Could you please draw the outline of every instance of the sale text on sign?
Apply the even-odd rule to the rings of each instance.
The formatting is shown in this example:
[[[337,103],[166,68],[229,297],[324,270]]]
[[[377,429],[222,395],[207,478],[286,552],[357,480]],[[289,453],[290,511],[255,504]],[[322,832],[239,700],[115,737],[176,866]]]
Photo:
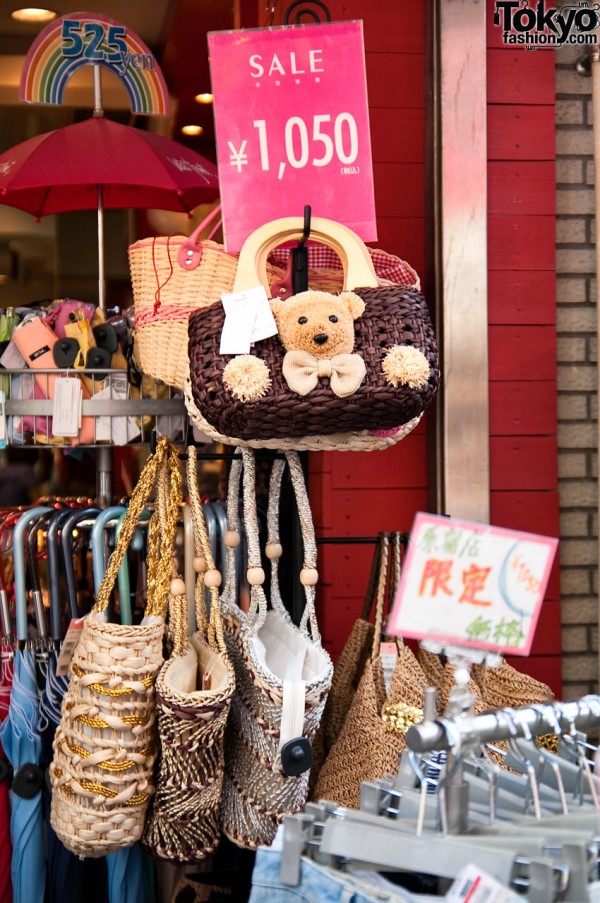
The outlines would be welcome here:
[[[269,220],[303,214],[305,204],[311,206],[313,215],[343,222],[367,242],[377,239],[362,22],[353,22],[212,33],[208,36],[214,105],[220,185],[227,250],[237,251],[251,232]]]
[[[418,512],[413,525],[405,563],[388,628],[391,634],[409,638],[430,639],[455,645],[471,646],[523,655],[529,654],[558,541],[553,538]]]

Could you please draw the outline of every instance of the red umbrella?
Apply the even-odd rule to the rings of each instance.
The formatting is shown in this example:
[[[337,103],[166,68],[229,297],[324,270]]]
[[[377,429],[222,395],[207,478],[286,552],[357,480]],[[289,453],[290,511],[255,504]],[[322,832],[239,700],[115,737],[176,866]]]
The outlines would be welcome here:
[[[103,210],[109,208],[153,208],[189,212],[200,203],[213,200],[218,194],[217,167],[202,156],[178,143],[159,135],[120,124],[96,114],[88,120],[28,139],[0,155],[0,202],[29,212],[37,217],[76,210],[98,209],[99,305],[104,310],[105,281],[104,274]]]
[[[102,208],[154,208],[188,212],[201,203],[213,200],[218,194],[217,168],[212,162],[181,144],[159,135],[121,124],[100,115],[26,140],[0,155],[0,202],[26,211],[37,217],[69,211],[98,208],[98,188],[101,188]]]

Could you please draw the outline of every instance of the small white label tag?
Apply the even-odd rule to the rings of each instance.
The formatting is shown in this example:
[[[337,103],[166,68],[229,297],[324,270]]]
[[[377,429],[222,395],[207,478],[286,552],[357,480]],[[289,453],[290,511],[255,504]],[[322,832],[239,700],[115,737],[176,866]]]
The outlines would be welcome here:
[[[0,365],[8,370],[22,369],[26,369],[27,365],[25,359],[12,339],[0,357]]]
[[[226,315],[221,335],[219,353],[225,355],[248,354],[252,340],[253,329],[258,307],[258,298],[252,294],[253,290],[248,292],[232,293],[222,293],[221,298]]]
[[[278,333],[277,325],[271,309],[265,288],[261,285],[252,291],[256,293],[257,303],[257,309],[252,331],[251,340],[252,343],[257,342],[275,335]]]
[[[380,654],[383,670],[385,683],[387,692],[389,692],[393,675],[398,657],[398,650],[395,642],[382,642],[380,648]]]
[[[473,864],[469,864],[459,872],[445,898],[450,903],[518,903],[522,898],[490,875],[483,871]]]
[[[57,663],[56,676],[66,676],[75,651],[80,639],[86,615],[84,617],[76,619],[71,619],[66,635],[62,643]]]
[[[81,421],[82,395],[81,384],[78,378],[67,377],[56,380],[54,387],[52,431],[54,436],[76,437],[79,432]]]
[[[250,345],[277,334],[278,330],[264,286],[261,285],[243,292],[233,293],[222,293],[221,298],[226,313],[226,317],[222,332],[220,350],[220,354],[247,354],[250,350]]]
[[[7,428],[5,410],[5,393],[0,390],[0,448],[6,448]]]
[[[136,438],[140,433],[140,429],[134,417],[100,415],[96,417],[95,435],[96,441],[109,441],[115,445],[124,445]],[[95,394],[93,401],[100,400],[126,400],[128,396],[128,388],[126,378],[110,376],[110,384]]]

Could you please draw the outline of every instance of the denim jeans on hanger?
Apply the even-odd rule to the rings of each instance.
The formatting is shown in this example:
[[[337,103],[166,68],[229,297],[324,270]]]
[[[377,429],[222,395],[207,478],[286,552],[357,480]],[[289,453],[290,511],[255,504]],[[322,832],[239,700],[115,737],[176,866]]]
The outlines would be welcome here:
[[[370,887],[365,882],[354,879],[352,875],[321,866],[305,858],[301,859],[301,878],[298,886],[287,886],[282,884],[280,880],[281,853],[272,849],[260,848],[257,853],[252,879],[252,890],[249,903],[404,903],[415,900],[413,895],[403,893],[401,889],[393,893]]]

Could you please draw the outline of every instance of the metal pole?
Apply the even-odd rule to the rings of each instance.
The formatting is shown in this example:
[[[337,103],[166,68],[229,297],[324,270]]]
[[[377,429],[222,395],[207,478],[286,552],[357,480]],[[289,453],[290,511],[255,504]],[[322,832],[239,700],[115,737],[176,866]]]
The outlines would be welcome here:
[[[111,504],[112,498],[112,475],[113,471],[112,450],[110,447],[101,447],[97,449],[97,502],[100,508],[105,509]]]
[[[98,295],[99,307],[103,312],[106,308],[105,291],[106,285],[105,280],[104,233],[103,189],[101,185],[98,185],[97,194],[97,221],[98,243]],[[94,108],[93,115],[101,118],[104,114],[102,103],[101,69],[99,65],[93,65],[93,72],[94,94]]]
[[[106,508],[112,503],[112,476],[113,470],[112,449],[103,447],[97,450],[97,502],[100,508]],[[104,312],[106,308],[105,293],[104,226],[103,195],[102,185],[98,185],[97,192],[97,224],[98,246],[98,300],[99,308]],[[93,115],[98,118],[104,115],[102,104],[101,70],[99,65],[93,65],[94,107]]]

